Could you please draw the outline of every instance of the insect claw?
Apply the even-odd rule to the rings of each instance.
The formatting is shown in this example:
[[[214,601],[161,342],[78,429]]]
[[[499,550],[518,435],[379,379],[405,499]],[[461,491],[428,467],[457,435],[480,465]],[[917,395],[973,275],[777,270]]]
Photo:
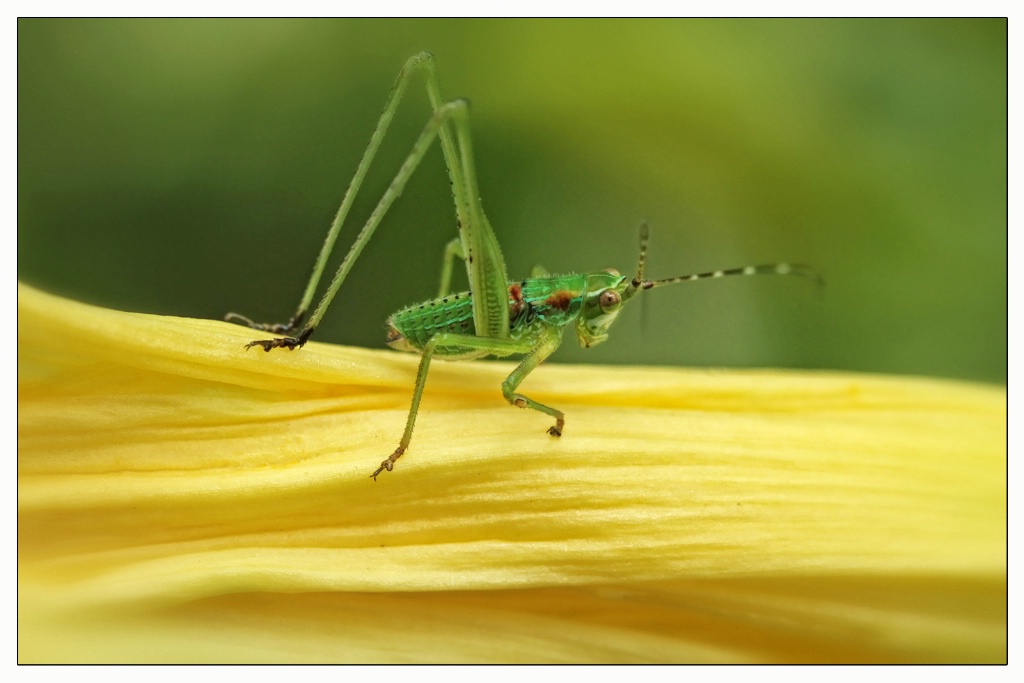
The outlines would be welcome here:
[[[378,475],[385,470],[389,472],[393,470],[394,463],[405,451],[405,446],[400,446],[394,453],[382,462],[380,467],[370,476],[376,481]]]
[[[292,350],[302,347],[306,340],[302,338],[283,337],[285,338],[279,338],[264,340],[255,340],[245,345],[246,351],[255,346],[261,346],[265,352],[269,352],[272,348],[285,348]]]

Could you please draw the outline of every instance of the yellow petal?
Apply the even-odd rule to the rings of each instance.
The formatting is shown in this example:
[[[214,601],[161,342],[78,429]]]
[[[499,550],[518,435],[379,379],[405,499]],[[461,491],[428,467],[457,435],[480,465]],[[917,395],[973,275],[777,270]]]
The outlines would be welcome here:
[[[311,343],[298,352],[243,350],[251,331],[217,322],[116,312],[70,302],[19,284],[18,359],[19,661],[26,662],[266,661],[389,662],[1001,662],[1006,660],[1006,394],[1001,388],[946,381],[839,373],[544,366],[529,377],[523,391],[567,413],[565,436],[547,437],[548,417],[507,406],[498,386],[513,365],[494,362],[434,363],[410,451],[376,482],[368,476],[398,443],[411,395],[416,356]]]

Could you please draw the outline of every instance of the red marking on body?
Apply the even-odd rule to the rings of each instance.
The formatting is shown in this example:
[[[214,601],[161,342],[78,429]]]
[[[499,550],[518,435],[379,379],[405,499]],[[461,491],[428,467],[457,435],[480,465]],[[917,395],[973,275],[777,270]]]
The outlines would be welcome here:
[[[522,288],[521,284],[513,284],[509,286],[509,293],[510,301],[509,314],[510,320],[515,319],[522,311],[524,304],[522,293]]]
[[[564,290],[560,290],[553,293],[545,300],[545,304],[550,307],[564,311],[567,311],[573,298],[573,294],[571,292]]]

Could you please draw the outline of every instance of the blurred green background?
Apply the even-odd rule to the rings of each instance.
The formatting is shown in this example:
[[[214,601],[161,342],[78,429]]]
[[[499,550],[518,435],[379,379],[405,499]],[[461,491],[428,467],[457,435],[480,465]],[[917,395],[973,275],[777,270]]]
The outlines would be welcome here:
[[[647,220],[652,232],[649,277],[788,259],[814,264],[827,275],[823,292],[796,278],[739,279],[682,285],[648,294],[646,324],[634,305],[603,346],[583,352],[570,332],[553,360],[605,363],[832,368],[954,377],[1005,383],[1007,362],[1007,22],[1003,20],[19,20],[18,30],[18,278],[49,291],[118,309],[210,318],[235,310],[261,320],[284,320],[296,306],[317,250],[404,59],[421,49],[435,52],[446,97],[469,97],[481,192],[513,278],[525,276],[536,262],[555,272],[635,268],[638,226]],[[386,315],[435,293],[443,245],[454,235],[452,203],[439,149],[432,150],[368,248],[315,336],[317,340],[381,348]],[[337,263],[430,114],[422,84],[413,85],[339,242]]]

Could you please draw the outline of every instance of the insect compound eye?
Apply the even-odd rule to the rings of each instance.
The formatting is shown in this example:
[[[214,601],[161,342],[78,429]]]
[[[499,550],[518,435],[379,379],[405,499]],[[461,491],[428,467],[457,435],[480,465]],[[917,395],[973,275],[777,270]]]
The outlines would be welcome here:
[[[616,290],[608,289],[600,293],[599,300],[600,309],[605,313],[611,313],[618,309],[618,308],[621,303],[621,296]]]

